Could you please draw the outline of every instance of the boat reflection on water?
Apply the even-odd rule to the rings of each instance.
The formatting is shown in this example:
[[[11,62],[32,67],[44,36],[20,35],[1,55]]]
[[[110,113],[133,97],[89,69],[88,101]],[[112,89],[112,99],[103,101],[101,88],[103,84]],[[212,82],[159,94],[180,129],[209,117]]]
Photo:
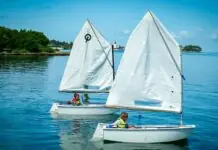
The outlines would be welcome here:
[[[88,115],[67,115],[63,114],[51,113],[52,118],[57,119],[73,120],[71,121],[76,120],[93,120],[93,121],[97,120],[101,120],[105,122],[106,123],[115,121],[115,120],[120,116],[116,114],[106,115],[92,115],[94,116]]]
[[[128,143],[105,143],[101,145],[103,146],[96,149],[113,150],[115,147],[115,149],[124,150],[188,150],[188,144],[187,140],[185,140],[181,141],[172,143],[165,143],[161,144],[163,143],[157,144],[144,144]]]
[[[64,150],[73,150],[71,149],[80,150],[88,150],[92,149],[93,150],[98,149],[102,149],[102,146],[99,147],[99,145],[96,146],[95,143],[91,142],[90,140],[92,137],[94,133],[96,127],[99,122],[103,122],[107,123],[110,122],[114,122],[119,116],[115,114],[111,115],[107,115],[103,116],[104,115],[96,116],[76,116],[68,115],[52,114],[52,118],[54,118],[54,121],[57,122],[57,125],[59,129],[59,133],[58,135],[60,138],[60,148]]]

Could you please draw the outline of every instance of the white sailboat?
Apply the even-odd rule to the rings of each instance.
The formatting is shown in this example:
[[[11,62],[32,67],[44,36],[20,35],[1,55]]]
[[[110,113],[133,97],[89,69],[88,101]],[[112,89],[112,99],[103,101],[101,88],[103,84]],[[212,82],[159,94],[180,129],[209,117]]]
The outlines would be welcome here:
[[[74,93],[74,92],[81,93],[108,93],[111,86],[113,82],[114,76],[114,63],[112,46],[111,45],[90,22],[91,21],[87,20],[80,31],[75,40],[69,57],[59,89],[59,91],[63,92],[67,92]],[[60,114],[83,115],[105,115],[114,113],[117,110],[113,108],[105,108],[103,104],[91,104],[76,106],[66,104],[54,103],[49,111]]]
[[[92,139],[101,139],[109,141],[137,143],[152,143],[171,142],[188,138],[195,126],[196,125],[183,125],[182,118],[183,109],[182,107],[183,95],[182,91],[183,81],[181,55],[179,45],[159,20],[152,12],[148,12],[136,27],[129,38],[122,58],[110,93],[107,100],[106,105],[109,108],[122,108],[136,110],[152,111],[169,112],[181,114],[180,125],[146,125],[138,126],[135,128],[107,128],[105,124],[98,124],[98,125]],[[154,102],[149,104],[148,102]]]

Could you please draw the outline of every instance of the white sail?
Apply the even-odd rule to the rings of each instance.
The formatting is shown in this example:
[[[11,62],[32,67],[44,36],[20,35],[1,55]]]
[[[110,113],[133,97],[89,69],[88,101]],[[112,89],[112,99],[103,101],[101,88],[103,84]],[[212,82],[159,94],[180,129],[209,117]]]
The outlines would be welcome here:
[[[181,62],[179,45],[178,44],[163,25],[157,18],[156,16],[149,12],[143,17],[143,18],[134,30],[129,38],[122,58],[117,72],[116,77],[109,95],[106,105],[109,107],[123,107],[131,109],[137,109],[157,111],[163,111],[180,113],[182,111],[181,104]]]
[[[87,20],[80,31],[75,40],[67,63],[61,83],[59,89],[61,91],[70,92],[75,91],[82,92],[86,91],[89,92],[93,92],[104,91],[112,85],[113,80],[112,57],[112,50],[111,45],[96,29],[91,23]]]

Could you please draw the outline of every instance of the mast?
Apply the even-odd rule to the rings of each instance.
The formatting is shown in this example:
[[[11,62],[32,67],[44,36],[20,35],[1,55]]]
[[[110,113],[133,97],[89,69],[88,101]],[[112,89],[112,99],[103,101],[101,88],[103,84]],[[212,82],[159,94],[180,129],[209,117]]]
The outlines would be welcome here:
[[[113,82],[115,78],[114,60],[114,53],[113,49],[114,49],[112,44],[112,65],[111,63],[107,56],[107,54],[106,54],[102,45],[99,39],[98,38],[97,34],[96,34],[94,29],[93,29],[92,25],[88,19],[87,20],[91,28],[99,43],[105,55],[107,60],[112,68],[113,74]]]
[[[182,127],[183,123],[183,80],[181,77],[181,107],[180,120],[180,124]],[[182,59],[182,52],[180,52],[180,61],[181,69],[181,73],[183,73],[182,70],[183,72],[183,68],[182,65],[183,67],[182,62],[183,62]]]
[[[115,68],[114,63],[114,47],[112,43],[112,62],[113,76],[113,80],[115,80],[115,69],[114,66]]]

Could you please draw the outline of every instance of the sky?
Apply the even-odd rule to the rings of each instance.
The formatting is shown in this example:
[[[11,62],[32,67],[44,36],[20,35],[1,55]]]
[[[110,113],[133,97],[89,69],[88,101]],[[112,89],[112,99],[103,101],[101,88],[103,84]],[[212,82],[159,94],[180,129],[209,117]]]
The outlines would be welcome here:
[[[148,10],[151,10],[165,26],[178,42],[178,43],[183,45],[188,44],[200,45],[204,51],[213,51],[218,52],[218,1],[214,0],[0,0],[0,26],[3,26],[14,29],[30,29],[42,32],[51,39],[54,39],[62,41],[73,41],[87,18],[91,21],[94,26],[103,34],[105,38],[112,42],[116,41],[120,44],[125,46],[129,36],[133,30]]]

